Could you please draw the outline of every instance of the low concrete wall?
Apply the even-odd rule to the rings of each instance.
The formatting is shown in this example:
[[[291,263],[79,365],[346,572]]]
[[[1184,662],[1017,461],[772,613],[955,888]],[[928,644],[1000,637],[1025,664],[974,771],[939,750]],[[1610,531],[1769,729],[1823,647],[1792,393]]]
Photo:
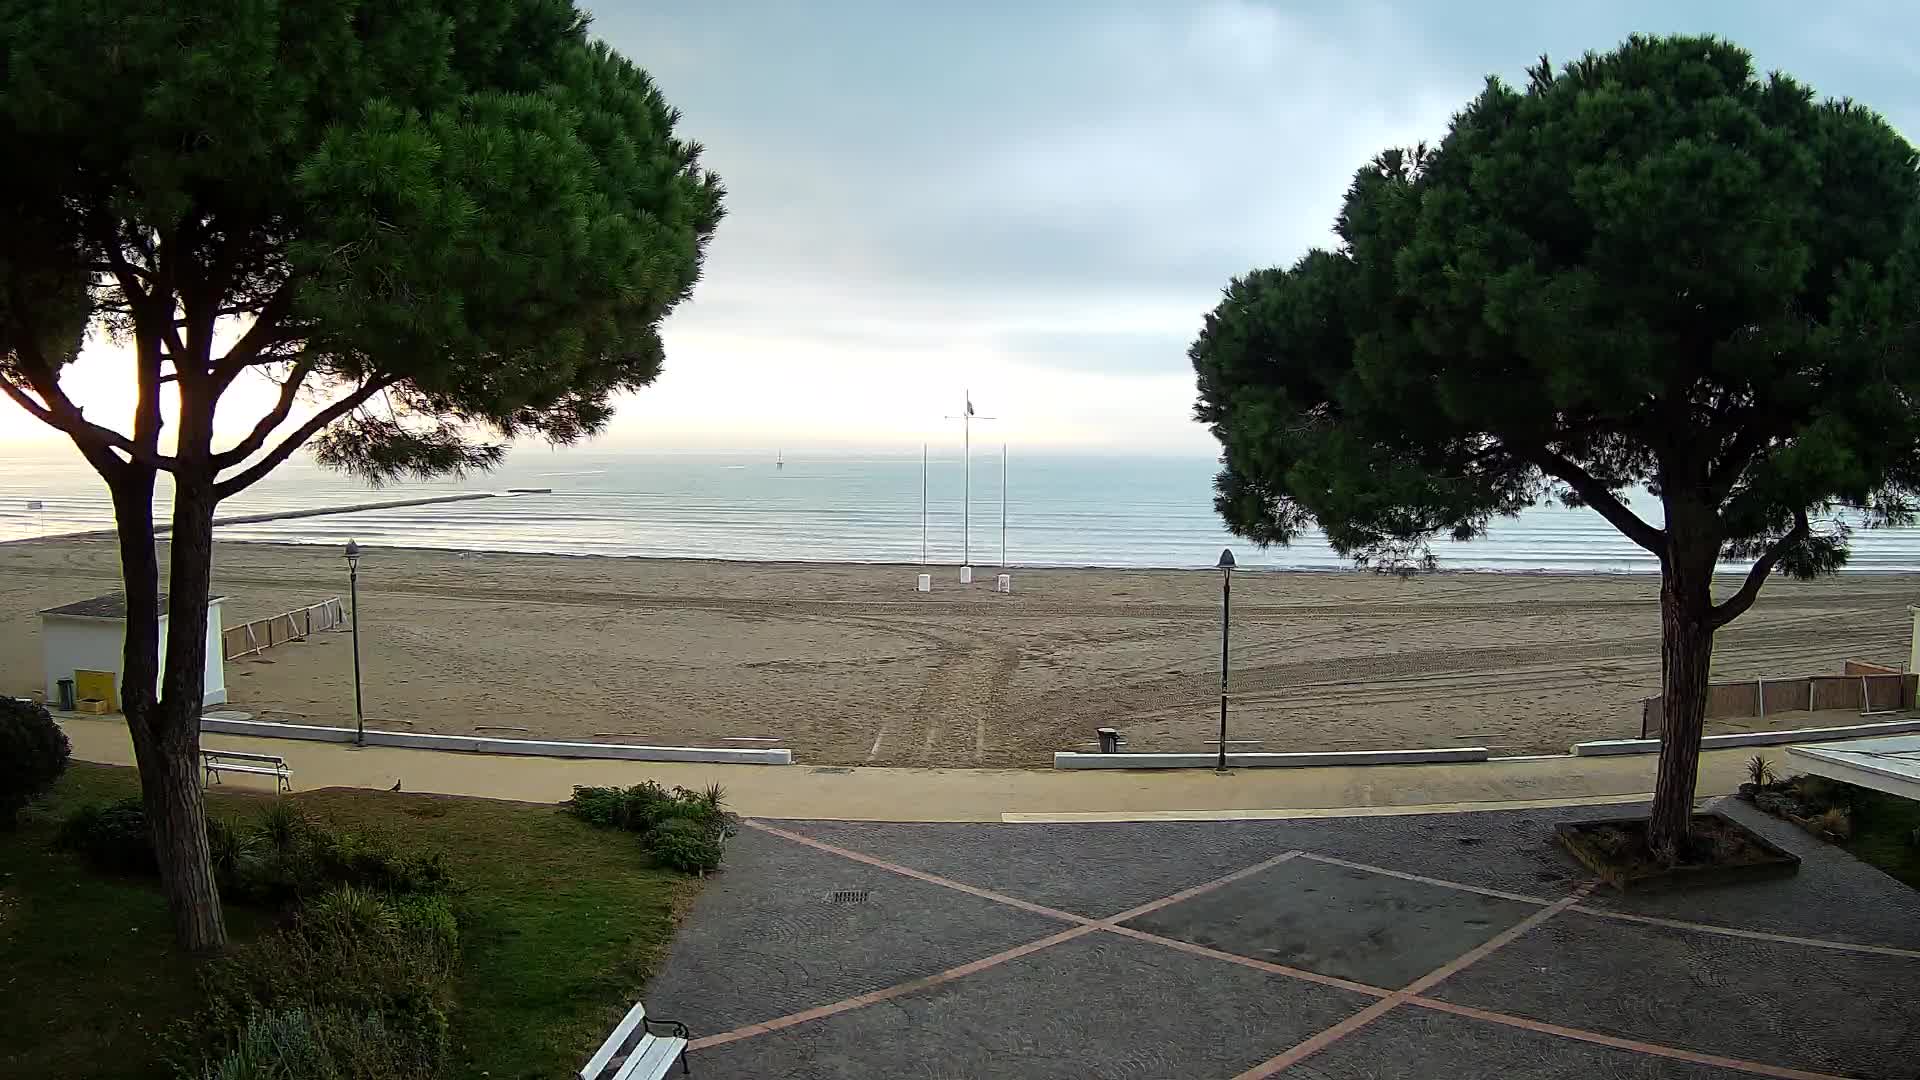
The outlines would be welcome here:
[[[365,744],[433,750],[516,755],[627,760],[786,765],[793,764],[790,749],[755,749],[672,747],[420,734],[369,730],[365,732]],[[347,743],[355,742],[355,729],[202,717],[201,732],[242,736]]]
[[[1735,747],[1775,745],[1787,743],[1812,743],[1920,731],[1920,718],[1888,722],[1819,728],[1808,728],[1705,736],[1701,741],[1702,749],[1707,750]],[[1660,739],[1625,739],[1582,742],[1571,748],[1576,756],[1607,756],[1658,752],[1661,746]]]
[[[1230,767],[1290,767],[1348,765],[1381,765],[1486,761],[1490,755],[1485,747],[1458,747],[1452,748],[1409,750],[1308,752],[1285,753],[1228,752],[1227,761]],[[1056,752],[1053,765],[1057,769],[1120,769],[1209,768],[1218,765],[1218,753],[1120,753]]]

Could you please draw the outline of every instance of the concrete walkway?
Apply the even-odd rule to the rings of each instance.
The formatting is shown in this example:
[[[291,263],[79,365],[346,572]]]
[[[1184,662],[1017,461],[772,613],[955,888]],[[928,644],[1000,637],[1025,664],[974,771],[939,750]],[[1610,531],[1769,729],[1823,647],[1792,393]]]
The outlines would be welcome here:
[[[1223,776],[1207,771],[1090,771],[787,767],[608,761],[481,755],[205,734],[203,746],[281,755],[288,761],[297,791],[328,787],[391,788],[397,780],[405,790],[540,802],[562,802],[575,785],[628,785],[646,779],[693,788],[722,784],[731,808],[748,817],[928,822],[1120,820],[1322,816],[1329,811],[1392,814],[1631,801],[1652,791],[1656,759],[1651,754],[1624,758],[1554,758],[1466,764],[1242,770]],[[134,758],[123,719],[62,719],[78,760],[131,766]],[[1735,791],[1751,749],[1703,753],[1698,793],[1703,797]],[[226,784],[268,790],[271,784],[235,775]]]

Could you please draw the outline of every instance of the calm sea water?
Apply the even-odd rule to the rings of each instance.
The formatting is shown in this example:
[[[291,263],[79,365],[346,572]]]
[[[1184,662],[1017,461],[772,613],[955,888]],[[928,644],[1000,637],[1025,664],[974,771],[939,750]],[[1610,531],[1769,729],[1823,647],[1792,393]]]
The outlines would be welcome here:
[[[598,555],[916,563],[922,556],[922,465],[920,455],[789,453],[780,469],[771,455],[588,450],[521,449],[497,472],[453,481],[374,488],[297,460],[222,507],[222,514],[243,514],[507,488],[552,488],[552,493],[222,527],[226,539],[323,544],[360,544]],[[1225,533],[1211,507],[1214,461],[1207,459],[1013,453],[1007,463],[1005,560],[1016,565],[1211,567],[1223,546],[1231,546],[1243,566],[1336,570],[1351,565],[1316,537],[1262,551]],[[1488,538],[1470,544],[1436,544],[1444,569],[1652,572],[1657,564],[1590,511],[1541,506],[1495,526]],[[104,527],[112,523],[105,489],[85,465],[72,455],[6,453],[0,457],[0,540]],[[958,564],[968,536],[972,561],[983,567],[1001,562],[1002,464],[998,452],[977,452],[973,464],[971,530],[963,533],[963,469],[957,451],[928,462],[926,554],[935,563]],[[1852,570],[1920,572],[1920,528],[1857,533]]]

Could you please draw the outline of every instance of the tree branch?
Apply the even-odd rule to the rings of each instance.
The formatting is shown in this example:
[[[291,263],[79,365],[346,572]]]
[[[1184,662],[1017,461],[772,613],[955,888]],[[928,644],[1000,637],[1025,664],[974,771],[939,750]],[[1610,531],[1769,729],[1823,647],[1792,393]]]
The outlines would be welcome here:
[[[1586,504],[1594,509],[1627,538],[1652,554],[1661,555],[1665,552],[1665,533],[1642,520],[1597,479],[1572,461],[1541,448],[1528,451],[1522,456],[1544,472],[1568,484]]]
[[[241,338],[213,368],[218,384],[224,388],[242,371],[256,360],[263,350],[282,340],[279,323],[292,309],[294,282],[290,279],[280,285],[259,312],[253,323]]]
[[[1709,488],[1718,496],[1723,496],[1731,489],[1741,474],[1766,442],[1766,436],[1762,434],[1757,424],[1749,424],[1739,429],[1723,454],[1710,470],[1708,480]]]
[[[60,388],[56,379],[43,365],[36,367],[27,356],[20,357],[30,362],[19,364],[18,372],[42,401],[36,401],[10,378],[0,375],[0,390],[38,420],[69,435],[84,452],[89,446],[102,451],[110,449],[121,451],[137,462],[151,468],[172,471],[174,459],[142,447],[118,432],[86,420],[82,412]]]
[[[373,379],[314,415],[261,459],[238,474],[214,485],[215,500],[223,500],[252,485],[289,457],[314,434],[361,405],[375,394],[398,380],[391,377]]]
[[[288,378],[281,388],[279,398],[274,408],[261,418],[246,438],[229,450],[214,454],[212,460],[216,471],[240,464],[262,447],[270,435],[289,415],[300,387],[312,369],[311,361],[303,359],[296,363]]]
[[[1810,523],[1805,510],[1795,510],[1795,526],[1772,544],[1750,570],[1741,588],[1726,600],[1712,607],[1710,614],[1710,625],[1716,629],[1727,624],[1749,609],[1754,602],[1763,584],[1786,551],[1806,539],[1811,533]]]

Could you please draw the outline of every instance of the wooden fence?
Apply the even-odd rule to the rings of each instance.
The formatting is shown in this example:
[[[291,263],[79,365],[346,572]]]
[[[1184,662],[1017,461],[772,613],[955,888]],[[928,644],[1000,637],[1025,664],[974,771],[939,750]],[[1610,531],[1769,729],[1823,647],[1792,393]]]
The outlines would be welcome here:
[[[1756,679],[1742,682],[1716,683],[1709,685],[1706,718],[1764,717],[1785,712],[1853,711],[1866,716],[1894,712],[1914,707],[1920,677],[1878,664],[1848,660],[1841,674]],[[1659,696],[1644,699],[1641,738],[1660,738],[1664,727],[1663,697]]]
[[[223,629],[222,638],[223,658],[229,660],[257,654],[276,645],[295,640],[342,625],[345,621],[342,604],[337,596],[303,608]]]

